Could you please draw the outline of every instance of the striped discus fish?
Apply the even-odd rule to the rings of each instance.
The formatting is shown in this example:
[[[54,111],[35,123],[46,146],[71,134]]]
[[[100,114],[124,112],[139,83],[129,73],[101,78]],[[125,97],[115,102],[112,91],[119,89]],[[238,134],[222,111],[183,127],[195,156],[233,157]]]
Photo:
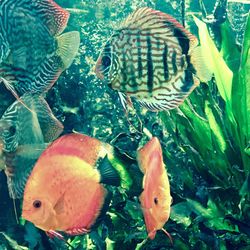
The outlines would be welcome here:
[[[60,35],[67,25],[69,13],[56,4],[53,0],[0,0],[0,7],[0,77],[5,79],[5,84],[9,84],[9,89],[12,85],[21,95],[30,90],[36,92],[42,92],[49,88],[55,81],[63,70],[71,64],[79,47],[79,32],[70,32]]]
[[[176,108],[180,105],[193,89],[198,85],[200,81],[206,82],[211,78],[211,74],[208,70],[201,52],[201,48],[198,44],[197,38],[188,31],[170,15],[146,7],[138,9],[134,12],[122,23],[120,28],[114,33],[105,45],[97,61],[95,69],[96,75],[101,79],[107,79],[112,88],[129,96],[135,97],[141,105],[152,111],[158,111]],[[120,93],[120,97],[124,96]]]
[[[59,136],[63,129],[63,125],[56,118],[53,114],[46,101],[40,96],[27,93],[20,98],[21,102],[17,100],[6,110],[0,120],[0,142],[2,142],[2,150],[5,155],[5,165],[10,169],[15,172],[15,176],[8,176],[8,185],[11,197],[16,198],[20,198],[20,189],[24,190],[24,185],[19,185],[19,183],[23,183],[23,179],[27,178],[31,170],[33,165],[46,146],[45,144],[50,142]]]

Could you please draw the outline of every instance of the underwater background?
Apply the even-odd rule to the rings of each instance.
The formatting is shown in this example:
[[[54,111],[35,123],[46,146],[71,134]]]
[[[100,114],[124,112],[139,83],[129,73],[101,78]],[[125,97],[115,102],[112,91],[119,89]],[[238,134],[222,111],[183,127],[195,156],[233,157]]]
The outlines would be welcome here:
[[[183,0],[179,1],[171,0],[135,0],[131,1],[119,0],[86,1],[74,0],[55,0],[59,5],[70,12],[70,17],[66,31],[76,30],[80,32],[81,44],[77,55],[72,65],[62,73],[58,80],[45,97],[54,114],[64,125],[64,134],[75,131],[92,136],[115,147],[114,164],[121,164],[127,171],[127,184],[120,188],[114,188],[111,206],[101,224],[89,234],[75,237],[65,237],[75,249],[204,249],[240,249],[245,250],[250,249],[250,125],[250,61],[249,46],[250,36],[249,1]],[[118,97],[117,93],[96,77],[93,68],[103,45],[122,20],[137,8],[146,6],[170,14],[208,46],[207,57],[216,65],[213,79],[207,83],[201,83],[178,109],[158,113],[147,111],[134,102],[135,110],[129,110],[127,117]],[[142,174],[138,168],[136,160],[136,150],[148,141],[148,134],[159,137],[163,149],[164,161],[168,171],[173,199],[170,218],[165,227],[173,239],[173,246],[162,232],[158,233],[153,241],[143,241],[147,235],[138,199],[141,192]],[[73,249],[59,239],[49,239],[45,233],[28,222],[19,219],[21,212],[21,201],[10,199],[4,171],[0,171],[0,249]],[[15,97],[1,83],[0,88],[0,116],[15,101]],[[207,24],[208,30],[199,21],[195,22],[192,14]],[[16,219],[15,210],[17,211],[18,223]]]

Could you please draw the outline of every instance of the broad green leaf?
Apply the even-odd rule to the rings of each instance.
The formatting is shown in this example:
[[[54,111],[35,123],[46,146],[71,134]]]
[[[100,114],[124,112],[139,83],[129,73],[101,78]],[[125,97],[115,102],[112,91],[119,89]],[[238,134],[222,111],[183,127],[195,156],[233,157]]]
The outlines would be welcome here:
[[[195,143],[196,147],[200,151],[203,156],[207,154],[208,150],[212,150],[211,130],[210,129],[209,124],[207,121],[203,120],[194,113],[187,104],[185,101],[180,107],[181,111],[188,117],[193,129],[192,134],[188,135],[193,138],[193,143]],[[207,143],[203,144],[199,142],[204,141]]]
[[[208,102],[206,100],[205,105],[205,112],[208,119],[209,124],[211,129],[217,140],[217,142],[222,152],[225,152],[227,145],[223,135],[223,133],[214,116],[211,108],[210,107]]]
[[[190,217],[191,212],[192,212],[187,202],[181,202],[171,207],[171,212],[170,216],[171,220],[172,220],[179,224],[183,224],[186,228],[191,225],[192,221]]]
[[[194,20],[199,30],[199,37],[200,41],[203,51],[203,55],[206,59],[210,68],[215,75],[216,80],[218,88],[219,91],[221,96],[226,102],[230,102],[231,100],[232,79],[233,75],[231,71],[226,64],[223,59],[220,53],[217,49],[215,45],[208,32],[206,24],[194,16]]]
[[[222,54],[225,61],[230,69],[234,72],[235,72],[239,70],[240,62],[240,50],[238,46],[236,44],[234,33],[233,33],[228,20],[225,23],[221,24],[221,34],[222,38],[221,49],[221,54]]]
[[[199,37],[204,57],[206,58],[207,64],[212,72],[214,73],[216,81],[217,86],[220,94],[226,103],[227,111],[229,118],[232,124],[236,126],[234,117],[232,111],[231,97],[232,91],[232,82],[233,74],[223,59],[222,55],[220,54],[209,34],[206,24],[204,23],[194,16],[194,20],[199,30]]]
[[[114,248],[115,242],[111,240],[108,238],[105,239],[105,240],[107,247],[106,249],[109,250],[113,250]]]
[[[241,152],[244,164],[245,171],[249,173],[250,171],[249,142],[250,144],[250,48],[250,18],[248,17],[244,39],[241,64],[239,72],[235,75],[233,83],[232,104],[234,113],[238,126],[237,130]]]
[[[238,231],[238,229],[233,226],[229,224],[224,220],[224,215],[225,217],[224,211],[220,211],[220,210],[215,203],[211,200],[208,201],[207,207],[203,207],[199,202],[189,199],[187,199],[187,203],[189,204],[191,210],[195,213],[201,218],[203,218],[207,226],[211,228],[212,229],[222,230],[226,230],[231,232]]]

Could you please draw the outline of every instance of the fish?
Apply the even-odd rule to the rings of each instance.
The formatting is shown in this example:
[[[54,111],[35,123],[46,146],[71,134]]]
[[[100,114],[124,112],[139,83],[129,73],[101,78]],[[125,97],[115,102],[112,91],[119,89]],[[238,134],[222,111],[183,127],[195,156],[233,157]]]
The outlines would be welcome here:
[[[27,92],[40,93],[46,92],[55,82],[63,71],[70,66],[74,59],[78,50],[80,42],[79,32],[73,31],[61,34],[66,27],[69,17],[69,12],[61,7],[51,0],[3,0],[0,4],[0,40],[2,43],[0,54],[0,76],[6,87],[16,95],[22,95]]]
[[[109,162],[106,156],[103,158],[98,158],[100,142],[96,139],[80,134],[71,133],[67,135],[62,136],[53,142],[41,155],[35,165],[26,183],[24,193],[23,199],[22,218],[31,222],[37,227],[45,231],[50,235],[57,236],[62,232],[71,235],[77,235],[90,232],[92,228],[102,212],[108,192],[105,184],[117,186],[121,183],[119,175]]]
[[[153,137],[146,145],[137,151],[137,159],[140,170],[144,173],[143,182],[143,191],[139,198],[141,205],[148,234],[148,238],[154,240],[157,230],[161,230],[169,237],[172,243],[172,239],[169,233],[163,228],[165,224],[168,220],[170,215],[170,207],[172,202],[172,198],[170,192],[170,186],[168,177],[163,160],[162,151],[160,143],[157,137]]]
[[[95,67],[95,72],[97,77],[107,82],[108,86],[117,91],[123,105],[128,104],[131,96],[143,107],[155,112],[177,108],[200,82],[206,82],[211,79],[212,74],[206,63],[206,59],[203,55],[202,49],[197,38],[187,30],[175,19],[171,16],[162,12],[146,7],[136,10],[125,19],[105,44],[97,60]]]
[[[27,93],[20,97],[21,102],[17,100],[7,108],[0,120],[0,132],[1,150],[5,165],[4,169],[6,170],[10,196],[15,199],[22,197],[25,184],[25,181],[30,173],[36,161],[45,148],[47,144],[56,139],[61,133],[63,129],[63,125],[53,114],[45,99],[41,96]]]

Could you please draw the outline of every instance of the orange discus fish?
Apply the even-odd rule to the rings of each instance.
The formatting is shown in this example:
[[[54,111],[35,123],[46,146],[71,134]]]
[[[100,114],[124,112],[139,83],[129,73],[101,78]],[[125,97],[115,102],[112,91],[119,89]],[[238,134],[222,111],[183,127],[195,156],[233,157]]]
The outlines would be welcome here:
[[[30,221],[43,230],[53,235],[58,235],[57,231],[61,231],[71,235],[76,235],[89,232],[91,228],[95,223],[101,212],[108,192],[103,184],[119,185],[120,181],[119,176],[108,161],[106,157],[98,160],[98,153],[102,146],[98,140],[81,134],[70,134],[61,137],[49,146],[42,154],[35,165],[27,181],[24,192],[22,216],[25,219]]]
[[[101,52],[96,64],[95,71],[98,78],[107,80],[110,87],[118,91],[122,103],[125,108],[126,100],[131,96],[135,98],[143,106],[152,111],[159,111],[177,108],[191,92],[202,81],[206,82],[211,79],[211,73],[208,69],[205,59],[202,55],[202,51],[197,38],[188,31],[176,20],[173,17],[162,12],[146,7],[138,9],[128,16],[107,42]]]
[[[170,188],[168,176],[163,162],[161,145],[157,137],[153,137],[142,149],[138,150],[137,157],[138,163],[141,170],[144,174],[143,183],[143,191],[140,197],[141,206],[143,211],[144,217],[149,239],[154,239],[156,234],[156,230],[162,230],[169,237],[172,243],[172,239],[169,233],[163,228],[164,224],[168,221],[170,214],[170,207],[172,200],[170,192]]]

